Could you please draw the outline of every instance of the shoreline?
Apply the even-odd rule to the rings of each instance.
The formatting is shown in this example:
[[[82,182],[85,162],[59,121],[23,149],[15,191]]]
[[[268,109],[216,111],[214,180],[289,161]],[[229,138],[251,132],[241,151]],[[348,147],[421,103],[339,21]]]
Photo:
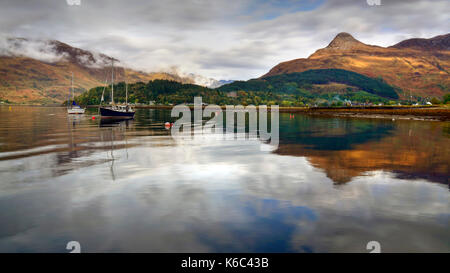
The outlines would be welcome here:
[[[367,118],[396,119],[423,120],[427,120],[450,121],[450,108],[445,106],[438,106],[432,107],[428,106],[422,107],[413,107],[397,106],[395,107],[355,107],[333,108],[326,107],[322,108],[291,109],[280,109],[280,112],[299,113],[303,113],[312,115],[331,116],[344,117]]]
[[[342,107],[279,107],[279,113],[297,113],[322,116],[349,117],[352,118],[370,118],[393,119],[421,120],[438,121],[450,121],[450,106],[446,105],[442,105],[438,106],[364,106]],[[137,109],[163,109],[170,110],[175,106],[169,105],[138,105],[133,107]],[[3,104],[0,106],[7,107],[27,106],[36,107],[64,107],[66,106],[46,105],[25,105]],[[97,105],[89,105],[85,108],[97,108]],[[193,105],[187,105],[192,109],[193,109]],[[219,106],[223,109],[227,106]],[[267,111],[270,111],[269,106]]]
[[[354,107],[316,107],[312,108],[306,107],[279,107],[279,113],[297,113],[313,115],[330,116],[344,117],[367,118],[400,119],[429,120],[450,121],[450,106],[356,106]],[[135,106],[136,109],[172,109],[173,106],[159,105],[155,105],[151,106]],[[219,106],[224,110],[226,106]],[[193,109],[193,106],[188,106],[192,109]]]

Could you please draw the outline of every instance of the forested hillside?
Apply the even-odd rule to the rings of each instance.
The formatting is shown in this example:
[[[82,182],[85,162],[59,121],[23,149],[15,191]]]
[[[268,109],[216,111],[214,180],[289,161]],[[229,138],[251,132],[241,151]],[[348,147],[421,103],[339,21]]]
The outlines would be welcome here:
[[[315,69],[302,72],[283,74],[245,81],[238,81],[219,87],[219,90],[224,91],[237,91],[241,90],[248,91],[263,91],[292,94],[299,91],[311,89],[311,85],[317,84],[340,83],[355,87],[361,90],[382,97],[394,99],[398,99],[398,95],[395,91],[394,88],[386,83],[381,79],[375,79],[350,71],[339,69]]]
[[[357,102],[388,103],[390,98],[398,98],[393,88],[379,79],[372,79],[356,73],[337,69],[329,69],[325,70],[313,70],[300,73],[296,73],[273,76],[265,78],[246,81],[239,81],[214,89],[208,88],[193,84],[183,84],[175,81],[163,80],[154,80],[147,83],[139,82],[128,85],[128,102],[133,103],[149,104],[153,103],[167,105],[171,104],[192,103],[195,96],[201,96],[204,103],[223,105],[227,104],[260,105],[302,106],[307,105],[341,105],[350,101]],[[84,105],[99,105],[104,90],[105,103],[110,103],[111,86],[100,86],[92,89],[77,97],[77,103]],[[114,86],[114,97],[117,104],[125,101],[125,82],[120,82]]]

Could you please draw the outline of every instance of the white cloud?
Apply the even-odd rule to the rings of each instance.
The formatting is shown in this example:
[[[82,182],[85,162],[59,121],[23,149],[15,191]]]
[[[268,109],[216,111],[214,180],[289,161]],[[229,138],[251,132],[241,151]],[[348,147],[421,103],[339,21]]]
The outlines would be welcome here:
[[[56,39],[81,48],[98,51],[115,57],[131,67],[146,71],[167,70],[174,66],[186,74],[193,73],[216,79],[246,79],[261,76],[279,62],[307,56],[326,44],[339,32],[346,31],[366,43],[387,46],[411,37],[430,37],[448,32],[450,8],[447,0],[382,1],[383,5],[378,7],[370,7],[365,0],[330,1],[263,1],[251,0],[227,1],[223,0],[151,1],[83,1],[81,6],[69,6],[63,1],[56,3],[52,1],[15,1],[3,1],[0,5],[0,24],[6,34],[22,37],[47,38]]]
[[[0,56],[24,56],[40,60],[46,62],[56,62],[61,60],[67,57],[67,55],[63,53],[61,54],[57,53],[53,44],[46,40],[42,40],[30,39],[32,40],[17,39],[0,35]]]

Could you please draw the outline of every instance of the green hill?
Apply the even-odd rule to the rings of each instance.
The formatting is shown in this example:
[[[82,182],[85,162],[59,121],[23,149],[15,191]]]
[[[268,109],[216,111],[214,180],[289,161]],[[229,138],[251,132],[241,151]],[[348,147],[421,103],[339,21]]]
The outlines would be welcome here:
[[[393,87],[386,83],[381,79],[374,79],[358,73],[341,69],[317,69],[300,72],[270,76],[259,79],[254,79],[247,81],[237,81],[217,88],[221,91],[229,92],[232,91],[263,91],[279,93],[292,94],[303,89],[306,90],[310,90],[312,85],[317,85],[333,83],[339,83],[358,88],[359,90],[385,98],[398,99],[398,95],[395,91]]]

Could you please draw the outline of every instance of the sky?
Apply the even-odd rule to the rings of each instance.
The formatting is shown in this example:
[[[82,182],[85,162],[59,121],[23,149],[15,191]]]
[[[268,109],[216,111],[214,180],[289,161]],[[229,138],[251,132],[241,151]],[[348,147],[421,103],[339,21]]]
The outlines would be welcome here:
[[[220,80],[245,80],[261,76],[278,63],[298,58],[306,58],[318,49],[326,46],[340,32],[348,32],[363,43],[388,46],[408,38],[429,38],[450,32],[450,0],[380,0],[381,5],[368,5],[376,0],[166,0],[32,0],[1,0],[0,5],[0,37],[21,37],[35,39],[54,39],[78,47],[118,58],[125,66],[149,72],[155,71],[176,72],[181,75],[191,73]]]

